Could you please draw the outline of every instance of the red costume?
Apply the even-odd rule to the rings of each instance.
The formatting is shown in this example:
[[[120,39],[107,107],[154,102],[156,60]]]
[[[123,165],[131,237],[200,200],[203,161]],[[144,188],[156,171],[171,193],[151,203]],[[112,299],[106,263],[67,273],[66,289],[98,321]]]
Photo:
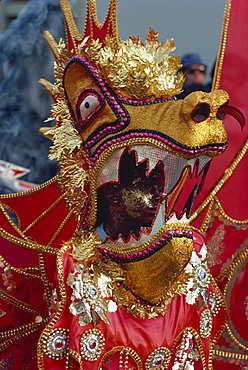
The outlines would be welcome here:
[[[213,346],[225,322],[226,317],[224,300],[216,284],[211,279],[204,261],[206,252],[202,237],[197,232],[193,232],[194,250],[190,262],[186,268],[188,272],[193,271],[187,294],[177,295],[158,305],[149,305],[142,300],[136,301],[127,295],[124,283],[111,281],[110,275],[96,276],[96,271],[103,263],[96,259],[86,263],[73,259],[70,255],[71,248],[59,257],[60,270],[59,279],[62,302],[54,317],[43,333],[39,342],[40,360],[40,368],[65,369],[70,361],[69,355],[77,360],[83,369],[164,369],[200,369],[211,368]],[[156,280],[153,285],[149,285],[151,289],[156,290]],[[106,274],[106,265],[103,270]]]

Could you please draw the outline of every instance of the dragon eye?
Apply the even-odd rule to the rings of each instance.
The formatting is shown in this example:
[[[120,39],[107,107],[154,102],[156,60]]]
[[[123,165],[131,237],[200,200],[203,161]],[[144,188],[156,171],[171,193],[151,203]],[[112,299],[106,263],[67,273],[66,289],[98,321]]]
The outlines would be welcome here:
[[[210,112],[210,108],[209,104],[205,103],[199,103],[194,109],[191,114],[191,117],[193,121],[197,123],[201,122],[205,120],[209,117]]]
[[[104,100],[102,96],[99,92],[94,89],[90,89],[88,88],[81,91],[81,92],[77,99],[76,108],[80,131],[82,131],[88,126],[90,122],[102,109],[104,105]]]

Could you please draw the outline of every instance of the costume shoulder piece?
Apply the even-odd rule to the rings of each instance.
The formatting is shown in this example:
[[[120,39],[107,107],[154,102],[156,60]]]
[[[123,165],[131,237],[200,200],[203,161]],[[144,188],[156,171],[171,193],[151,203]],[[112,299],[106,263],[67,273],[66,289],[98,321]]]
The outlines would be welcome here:
[[[16,354],[35,332],[34,346],[38,342],[38,369],[117,369],[211,369],[213,348],[227,321],[225,301],[207,266],[207,251],[200,231],[191,224],[194,205],[201,193],[211,160],[224,152],[228,143],[223,121],[225,114],[233,114],[243,127],[243,114],[228,105],[230,96],[222,89],[210,93],[194,92],[181,101],[173,97],[182,90],[183,76],[179,73],[180,59],[171,53],[175,50],[173,41],[158,42],[158,33],[151,29],[147,33],[146,41],[133,37],[124,42],[119,40],[117,24],[117,0],[111,0],[103,25],[98,22],[95,0],[88,0],[85,29],[82,36],[78,32],[67,0],[60,0],[65,22],[67,38],[57,44],[48,31],[45,36],[55,58],[55,83],[40,81],[55,100],[49,119],[57,121],[56,126],[40,130],[53,141],[49,156],[60,163],[60,171],[56,178],[31,193],[6,197],[2,199],[3,243],[26,256],[25,263],[9,257],[7,251],[2,260],[3,276],[6,288],[2,296],[7,304],[2,307],[3,316],[8,315],[9,323],[4,327],[3,362],[11,361],[11,344],[15,346]],[[34,287],[32,279],[40,282],[39,297],[44,296],[46,305],[41,313],[41,301],[34,302],[31,292],[26,300],[24,287]],[[45,200],[25,217],[23,203],[32,197],[36,200],[40,196]],[[7,310],[13,306],[28,316],[25,322],[15,321],[16,315]],[[123,208],[119,213],[117,194],[121,194],[122,206],[129,218],[128,229],[123,226]],[[121,231],[117,233],[117,225],[122,225]],[[107,228],[105,222],[111,218],[111,222]]]

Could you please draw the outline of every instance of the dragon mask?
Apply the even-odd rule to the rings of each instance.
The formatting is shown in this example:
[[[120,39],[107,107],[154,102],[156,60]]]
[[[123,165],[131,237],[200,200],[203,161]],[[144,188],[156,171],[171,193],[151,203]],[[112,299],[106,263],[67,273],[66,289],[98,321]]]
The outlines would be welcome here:
[[[138,38],[133,37],[124,42],[119,40],[117,26],[117,0],[111,0],[104,23],[100,24],[97,19],[95,1],[91,0],[87,2],[86,24],[83,35],[78,34],[67,0],[60,0],[66,26],[67,40],[56,43],[49,33],[44,34],[55,57],[55,85],[43,80],[41,82],[54,98],[54,103],[50,120],[57,120],[57,125],[51,129],[43,128],[42,132],[54,141],[50,153],[50,158],[60,161],[60,186],[65,192],[68,206],[75,210],[84,230],[94,230],[97,212],[97,193],[104,184],[120,182],[120,162],[125,152],[134,153],[136,167],[145,162],[145,173],[148,178],[159,163],[162,168],[164,189],[160,209],[156,214],[149,230],[145,229],[138,237],[131,235],[125,243],[125,251],[118,249],[118,241],[109,240],[109,244],[102,249],[102,253],[122,265],[127,272],[127,280],[134,291],[141,291],[142,287],[136,287],[134,271],[147,271],[146,263],[151,264],[150,257],[156,255],[155,261],[160,261],[155,253],[160,250],[162,261],[167,260],[169,265],[157,266],[158,270],[165,276],[165,271],[171,271],[167,279],[167,284],[157,288],[157,294],[151,297],[150,292],[142,291],[140,295],[151,301],[156,302],[189,261],[193,246],[187,240],[192,239],[191,230],[188,220],[194,199],[200,191],[208,169],[211,158],[224,152],[227,146],[227,138],[223,123],[226,112],[234,115],[243,126],[243,118],[240,112],[229,106],[229,95],[221,90],[206,93],[199,91],[191,93],[183,100],[175,100],[174,95],[180,92],[184,78],[178,71],[181,65],[179,57],[172,54],[175,48],[172,39],[162,43],[158,42],[158,34],[149,29],[145,43]],[[173,251],[175,259],[171,263],[168,257]],[[184,242],[178,242],[178,235]],[[120,235],[120,244],[124,242]],[[174,247],[172,239],[177,241]],[[174,272],[175,260],[177,266]],[[141,266],[137,269],[138,262]]]

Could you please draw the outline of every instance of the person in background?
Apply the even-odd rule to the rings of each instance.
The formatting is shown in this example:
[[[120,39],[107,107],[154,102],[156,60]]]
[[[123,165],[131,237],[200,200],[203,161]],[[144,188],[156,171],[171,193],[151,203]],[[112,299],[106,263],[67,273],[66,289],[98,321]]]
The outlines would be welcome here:
[[[204,84],[206,74],[207,66],[203,63],[199,54],[195,53],[189,53],[191,54],[186,54],[182,57],[181,61],[182,65],[181,71],[185,74],[185,82],[182,89],[183,89],[182,93],[176,96],[178,99],[182,99],[189,94],[194,91],[203,91],[208,92],[210,91],[210,87]]]

